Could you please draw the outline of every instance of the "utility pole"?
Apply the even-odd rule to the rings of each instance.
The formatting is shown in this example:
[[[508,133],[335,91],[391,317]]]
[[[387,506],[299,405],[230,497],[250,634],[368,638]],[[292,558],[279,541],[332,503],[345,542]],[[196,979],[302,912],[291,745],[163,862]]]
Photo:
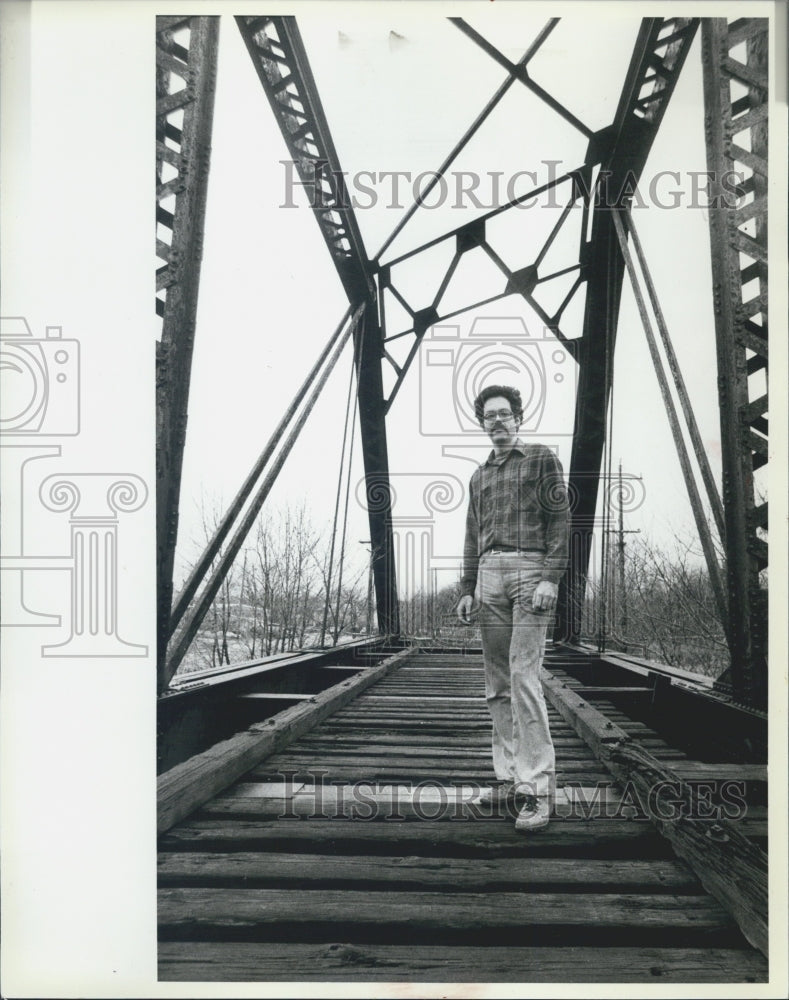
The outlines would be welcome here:
[[[627,588],[625,584],[625,535],[637,535],[641,533],[638,528],[625,530],[625,509],[622,476],[622,458],[619,462],[619,474],[617,492],[619,510],[618,525],[616,530],[617,574],[616,588],[619,592],[619,600],[611,602],[615,610],[619,612],[619,637],[623,644],[627,633]]]
[[[608,534],[616,534],[617,562],[617,578],[612,577],[612,584],[616,579],[616,584],[612,589],[611,602],[614,612],[618,612],[620,641],[624,644],[628,625],[628,619],[625,552],[625,535],[641,533],[639,529],[624,529],[624,496],[623,487],[622,464],[620,459],[618,469],[618,486],[617,490],[618,504],[618,527],[614,530],[609,530]]]
[[[359,544],[370,546],[369,553],[368,572],[367,595],[366,620],[366,633],[369,637],[371,633],[371,628],[373,609],[373,603],[372,599],[373,589],[373,553],[371,540],[359,540]]]

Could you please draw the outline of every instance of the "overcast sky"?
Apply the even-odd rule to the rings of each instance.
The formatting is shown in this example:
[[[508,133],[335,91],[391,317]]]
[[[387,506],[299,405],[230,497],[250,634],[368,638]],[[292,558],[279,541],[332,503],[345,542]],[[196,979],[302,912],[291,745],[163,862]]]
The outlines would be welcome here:
[[[206,234],[182,491],[179,564],[193,557],[201,534],[198,515],[201,496],[219,507],[228,503],[346,307],[345,297],[311,211],[285,160],[289,157],[234,21],[227,15],[222,21]],[[356,212],[368,252],[373,257],[410,202],[413,177],[438,166],[506,76],[503,69],[437,12],[384,19],[360,4],[350,20],[331,11],[298,19],[341,162],[359,205]],[[547,377],[545,407],[526,428],[530,437],[554,446],[568,470],[573,416],[574,363],[519,295],[447,321],[457,330],[429,331],[387,419],[396,519],[425,515],[421,499],[425,483],[443,478],[462,491],[486,444],[456,415],[453,400],[485,380],[522,382],[529,372],[507,373],[509,349],[495,340],[486,363],[479,359],[477,319],[509,320],[515,339],[533,338]],[[692,173],[705,171],[700,42],[696,37],[639,188],[647,207],[633,211],[716,478],[720,478],[719,439],[707,216]],[[384,262],[483,213],[455,189],[459,170],[480,175],[478,198],[488,207],[496,196],[490,173],[498,170],[498,203],[528,190],[530,170],[541,183],[583,163],[586,138],[517,83],[451,167],[447,193],[435,192],[384,256]],[[641,324],[626,277],[616,353],[612,456],[628,475],[643,477],[644,503],[627,515],[627,525],[668,545],[675,531],[696,533]],[[624,12],[604,23],[580,8],[577,15],[563,18],[530,66],[531,76],[592,130],[611,122],[640,21]],[[306,500],[316,525],[328,525],[333,510],[350,355],[338,367],[268,501],[273,508]],[[530,264],[561,210],[542,200],[537,206],[505,213],[488,226],[488,239],[511,268]],[[468,20],[514,61],[520,57],[546,22],[515,5],[493,21],[477,6]],[[504,279],[479,249],[464,259],[441,304],[449,310],[502,290]],[[445,245],[392,272],[412,307],[431,302],[449,256]],[[432,516],[434,564],[454,580],[462,546],[464,496]],[[576,208],[564,226],[539,273],[550,273],[577,262],[582,210]],[[454,367],[431,364],[426,350],[436,335],[458,334]],[[358,540],[369,537],[365,510],[352,502],[349,559],[364,559]],[[567,337],[579,336],[583,314],[583,285],[562,321]],[[568,290],[572,275],[536,292],[549,306]],[[389,334],[405,313],[386,295]],[[588,41],[591,32],[606,37],[606,59]],[[357,483],[363,473],[358,445],[351,479]],[[392,171],[408,171],[394,192]],[[408,347],[411,337],[393,344],[394,351]]]

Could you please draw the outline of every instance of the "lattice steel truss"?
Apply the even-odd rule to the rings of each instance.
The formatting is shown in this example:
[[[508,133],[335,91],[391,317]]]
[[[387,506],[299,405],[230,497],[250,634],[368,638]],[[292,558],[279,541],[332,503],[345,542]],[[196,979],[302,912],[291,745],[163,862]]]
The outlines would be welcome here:
[[[766,644],[766,591],[760,586],[760,574],[767,566],[768,503],[755,493],[754,472],[767,464],[768,270],[767,250],[768,54],[768,20],[743,18],[729,24],[723,19],[705,20],[702,32],[707,156],[714,205],[709,212],[711,241],[718,368],[729,611],[730,681],[735,698],[765,706],[767,697]]]
[[[156,313],[163,321],[156,353],[157,446],[157,646],[160,669],[165,661],[178,521],[178,508],[201,260],[215,86],[219,19],[215,17],[158,17],[156,41],[157,80],[156,127],[156,256],[163,262],[157,271]]]
[[[399,631],[393,548],[385,417],[427,330],[437,322],[512,294],[520,294],[578,363],[578,384],[569,483],[573,503],[570,570],[561,588],[556,638],[578,639],[595,519],[613,376],[613,355],[629,236],[641,255],[627,210],[700,22],[690,18],[643,19],[612,123],[595,133],[529,76],[529,62],[558,22],[551,18],[517,64],[510,61],[460,17],[450,20],[508,73],[507,78],[436,172],[440,178],[511,86],[524,85],[588,141],[584,160],[573,170],[495,210],[392,260],[381,258],[429,192],[429,184],[372,260],[366,252],[300,34],[293,17],[260,16],[235,18],[352,308],[363,316],[353,330],[379,630],[391,636]],[[742,18],[732,23],[705,20],[703,33],[708,163],[718,207],[710,212],[722,429],[724,517],[708,466],[700,462],[716,524],[725,528],[732,689],[741,700],[761,704],[766,691],[764,594],[758,576],[766,566],[767,505],[754,497],[753,472],[767,461],[767,275],[766,230],[767,85],[767,21]],[[199,268],[216,54],[216,18],[159,18],[157,40],[157,219],[160,230],[157,310],[164,320],[158,360],[159,446],[160,664],[166,651],[179,483]],[[553,228],[540,245],[515,263],[497,248],[492,219],[549,189],[563,201]],[[501,285],[492,297],[447,308],[443,298],[466,253],[480,250],[501,274]],[[401,285],[402,268],[439,244],[446,245],[448,263],[416,303]],[[549,249],[579,201],[584,206],[578,257],[556,271],[544,268]],[[585,295],[580,336],[563,327],[564,313],[576,295]],[[540,300],[540,287],[557,278],[568,278],[567,292],[551,309]],[[392,330],[386,304],[395,300],[408,316],[405,326]],[[382,369],[390,364],[394,371],[394,387],[384,395]],[[396,361],[391,342],[406,337],[405,360]],[[733,188],[723,182],[739,170],[744,175]],[[691,435],[698,459],[698,431]],[[649,295],[655,294],[644,264]]]
[[[357,221],[350,209],[350,200],[317,89],[296,22],[295,17],[239,16],[236,21],[264,90],[307,194],[323,237],[350,301],[357,302],[374,294],[367,257]]]
[[[268,100],[303,183],[319,227],[352,307],[365,306],[364,317],[353,332],[362,448],[367,490],[379,630],[387,634],[399,634],[399,622],[388,471],[388,457],[381,366],[381,332],[377,317],[377,293],[370,264],[346,188],[340,163],[294,17],[239,17],[235,18]]]
[[[617,238],[612,210],[596,211],[589,243],[582,250],[587,286],[582,340],[577,355],[579,370],[574,433],[568,482],[575,503],[572,515],[570,567],[560,590],[557,637],[573,640],[580,636],[583,605],[597,504],[612,379],[614,351],[625,264]],[[642,172],[698,26],[697,19],[672,18],[643,20],[612,126],[599,131],[590,140],[585,162],[599,165],[604,178],[598,201],[610,208],[626,204]]]

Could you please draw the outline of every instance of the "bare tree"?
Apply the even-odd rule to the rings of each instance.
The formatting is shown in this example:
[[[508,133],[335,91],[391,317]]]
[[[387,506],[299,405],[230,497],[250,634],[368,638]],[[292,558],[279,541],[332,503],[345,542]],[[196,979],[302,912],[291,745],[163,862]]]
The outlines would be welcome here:
[[[215,668],[231,662],[231,643],[240,624],[234,593],[236,586],[237,568],[233,565],[223,580],[216,596],[212,602],[194,641],[178,672],[182,674],[200,669]],[[202,495],[200,509],[200,522],[202,531],[201,548],[208,543],[215,534],[220,518],[217,503],[208,504]],[[211,565],[209,572],[213,571],[222,554],[221,548]]]
[[[321,643],[325,645],[327,638],[336,646],[342,634],[362,632],[361,623],[366,622],[367,608],[367,580],[368,568],[364,566],[354,572],[350,581],[343,582],[342,571],[342,552],[338,563],[333,563],[328,547],[323,551],[313,551],[313,562],[321,580]]]
[[[225,578],[180,669],[181,674],[298,649],[316,641],[319,617],[323,607],[320,574],[316,564],[323,546],[320,534],[311,523],[304,504],[299,507],[288,506],[279,511],[271,509],[259,518],[250,540],[238,555]],[[219,505],[201,497],[202,537],[196,542],[201,550],[213,536],[220,519]],[[348,611],[349,599],[346,593],[341,606],[341,623]]]
[[[257,646],[262,656],[302,648],[314,626],[318,585],[318,576],[314,564],[314,554],[320,543],[320,538],[310,521],[303,504],[300,508],[287,507],[258,522],[255,540],[249,556],[251,575],[248,593],[253,599],[253,608],[247,620],[248,648]]]
[[[607,647],[621,649],[710,676],[718,676],[728,665],[728,650],[724,624],[720,621],[710,579],[697,546],[688,537],[678,535],[670,548],[660,547],[641,535],[627,543],[625,562],[625,586],[614,585],[614,573],[610,574],[604,591],[600,581],[592,579],[588,582],[584,614],[584,632],[594,641],[604,625]],[[626,601],[626,617],[622,612]]]

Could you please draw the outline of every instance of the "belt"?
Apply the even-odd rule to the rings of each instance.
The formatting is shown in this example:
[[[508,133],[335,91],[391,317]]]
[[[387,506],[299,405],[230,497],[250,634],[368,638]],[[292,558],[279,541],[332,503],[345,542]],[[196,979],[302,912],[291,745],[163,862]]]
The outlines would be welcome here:
[[[530,550],[517,548],[510,546],[500,546],[495,548],[489,549],[482,553],[482,555],[509,554],[521,554],[531,556],[543,557],[544,553],[539,550]]]

